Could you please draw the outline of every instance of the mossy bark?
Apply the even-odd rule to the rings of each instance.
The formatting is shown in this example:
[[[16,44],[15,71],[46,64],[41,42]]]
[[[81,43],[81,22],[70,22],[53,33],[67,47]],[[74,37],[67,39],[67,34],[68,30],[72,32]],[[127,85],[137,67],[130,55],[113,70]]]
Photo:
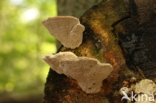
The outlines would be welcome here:
[[[155,0],[128,0],[130,1],[122,0],[104,0],[102,1],[85,12],[80,19],[81,23],[85,26],[86,30],[85,28],[83,39],[83,43],[79,47],[75,49],[71,49],[63,47],[61,47],[59,51],[69,51],[73,52],[78,56],[84,56],[88,57],[95,58],[103,62],[109,63],[113,65],[114,69],[108,78],[103,81],[103,85],[100,92],[95,94],[87,94],[83,91],[81,89],[77,83],[77,81],[63,75],[58,74],[50,69],[45,86],[45,92],[44,103],[122,103],[120,95],[118,91],[122,86],[122,81],[127,80],[132,77],[136,77],[138,79],[148,78],[155,79],[156,75],[155,76],[156,58],[155,60],[156,54],[156,43],[154,42],[156,37],[155,32],[156,34],[156,15],[155,11],[156,9],[156,5]],[[153,72],[151,76],[149,72]]]

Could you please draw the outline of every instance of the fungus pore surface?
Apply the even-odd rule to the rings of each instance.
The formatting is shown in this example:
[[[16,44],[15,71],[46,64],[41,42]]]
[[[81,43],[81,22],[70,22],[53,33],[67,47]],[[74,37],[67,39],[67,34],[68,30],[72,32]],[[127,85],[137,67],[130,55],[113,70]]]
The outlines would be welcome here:
[[[51,35],[52,35],[58,40],[62,43],[61,44],[68,48],[75,49],[73,48],[79,47],[79,46],[82,42],[83,32],[85,29],[85,27],[84,26],[80,24],[79,19],[76,18],[71,16],[58,16],[56,17],[51,17],[46,20],[42,22],[45,27],[47,28]]]
[[[111,64],[107,63],[100,63],[97,59],[85,57],[77,57],[74,53],[70,52],[59,52],[59,53],[54,55],[52,54],[46,55],[43,59],[50,65],[51,69],[55,71],[60,74],[65,74],[65,75],[74,79],[77,80],[77,81],[79,85],[82,89],[84,91],[87,93],[96,93],[100,91],[101,90],[102,82],[105,78],[107,78],[109,74],[113,71],[113,68]]]

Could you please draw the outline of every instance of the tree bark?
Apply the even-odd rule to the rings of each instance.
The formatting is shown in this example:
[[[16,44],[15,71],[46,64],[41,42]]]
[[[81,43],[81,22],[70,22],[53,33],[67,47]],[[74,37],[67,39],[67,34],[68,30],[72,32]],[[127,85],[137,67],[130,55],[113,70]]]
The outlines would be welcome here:
[[[104,0],[102,1],[85,12],[80,19],[81,23],[86,27],[83,37],[83,42],[79,47],[75,49],[71,49],[63,47],[58,51],[69,51],[73,52],[78,56],[83,56],[88,57],[95,58],[102,62],[106,62],[112,64],[114,69],[108,78],[103,81],[103,85],[100,92],[95,94],[87,94],[83,91],[82,91],[77,82],[77,81],[67,77],[63,75],[58,74],[50,69],[45,86],[45,92],[44,103],[124,103],[124,101],[121,101],[121,95],[119,94],[119,90],[122,86],[123,81],[135,76],[138,80],[146,78],[151,78],[149,79],[155,80],[156,76],[156,54],[155,49],[156,51],[156,42],[155,44],[156,36],[156,1],[154,0],[109,0]]]

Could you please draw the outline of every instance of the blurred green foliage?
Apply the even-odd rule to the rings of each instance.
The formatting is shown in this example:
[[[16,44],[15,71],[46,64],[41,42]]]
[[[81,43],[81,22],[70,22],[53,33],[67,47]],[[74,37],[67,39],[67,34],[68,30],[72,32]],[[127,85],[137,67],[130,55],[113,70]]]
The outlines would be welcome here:
[[[43,91],[44,84],[49,70],[49,66],[42,60],[42,57],[47,54],[54,53],[56,52],[55,41],[55,40],[48,32],[42,24],[41,22],[49,17],[52,17],[57,15],[56,5],[56,1],[54,0],[0,0],[0,92],[4,91],[23,92],[36,92]]]

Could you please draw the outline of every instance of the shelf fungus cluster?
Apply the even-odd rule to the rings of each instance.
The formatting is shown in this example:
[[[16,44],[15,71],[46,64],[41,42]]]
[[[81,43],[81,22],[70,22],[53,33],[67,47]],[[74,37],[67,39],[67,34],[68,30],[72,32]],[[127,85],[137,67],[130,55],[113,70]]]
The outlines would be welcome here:
[[[70,52],[60,52],[57,54],[53,55],[51,54],[47,55],[43,58],[50,66],[53,70],[60,74],[65,74],[67,76],[72,78],[73,79],[77,80],[77,81],[79,85],[82,89],[84,91],[87,93],[96,93],[100,91],[101,90],[102,82],[105,78],[107,78],[110,73],[112,72],[113,68],[111,64],[107,63],[100,63],[97,59],[85,57],[77,57],[74,53]]]
[[[67,77],[71,77],[73,79],[77,80],[77,81],[79,85],[82,89],[84,91],[87,93],[96,93],[100,91],[102,86],[102,81],[106,78],[107,78],[109,74],[113,71],[113,68],[111,64],[107,63],[100,63],[97,59],[85,57],[77,57],[74,53],[70,52],[61,52],[59,53],[54,55],[50,54],[45,56],[43,59],[49,64],[51,68],[59,74],[63,74],[67,76]],[[47,20],[43,21],[43,25],[47,28],[51,35],[52,35],[61,42],[61,44],[68,48],[75,49],[73,48],[79,47],[82,42],[83,32],[85,30],[84,26],[80,24],[79,19],[76,18],[71,16],[59,16],[55,17],[49,18]]]
[[[84,26],[80,24],[79,19],[76,18],[71,16],[56,16],[58,17],[53,17],[49,18],[46,20],[42,22],[45,27],[47,28],[51,35],[53,35],[56,39],[60,41],[62,45],[68,48],[75,49],[73,48],[79,47],[79,46],[82,42],[83,32],[85,29],[85,27]]]

